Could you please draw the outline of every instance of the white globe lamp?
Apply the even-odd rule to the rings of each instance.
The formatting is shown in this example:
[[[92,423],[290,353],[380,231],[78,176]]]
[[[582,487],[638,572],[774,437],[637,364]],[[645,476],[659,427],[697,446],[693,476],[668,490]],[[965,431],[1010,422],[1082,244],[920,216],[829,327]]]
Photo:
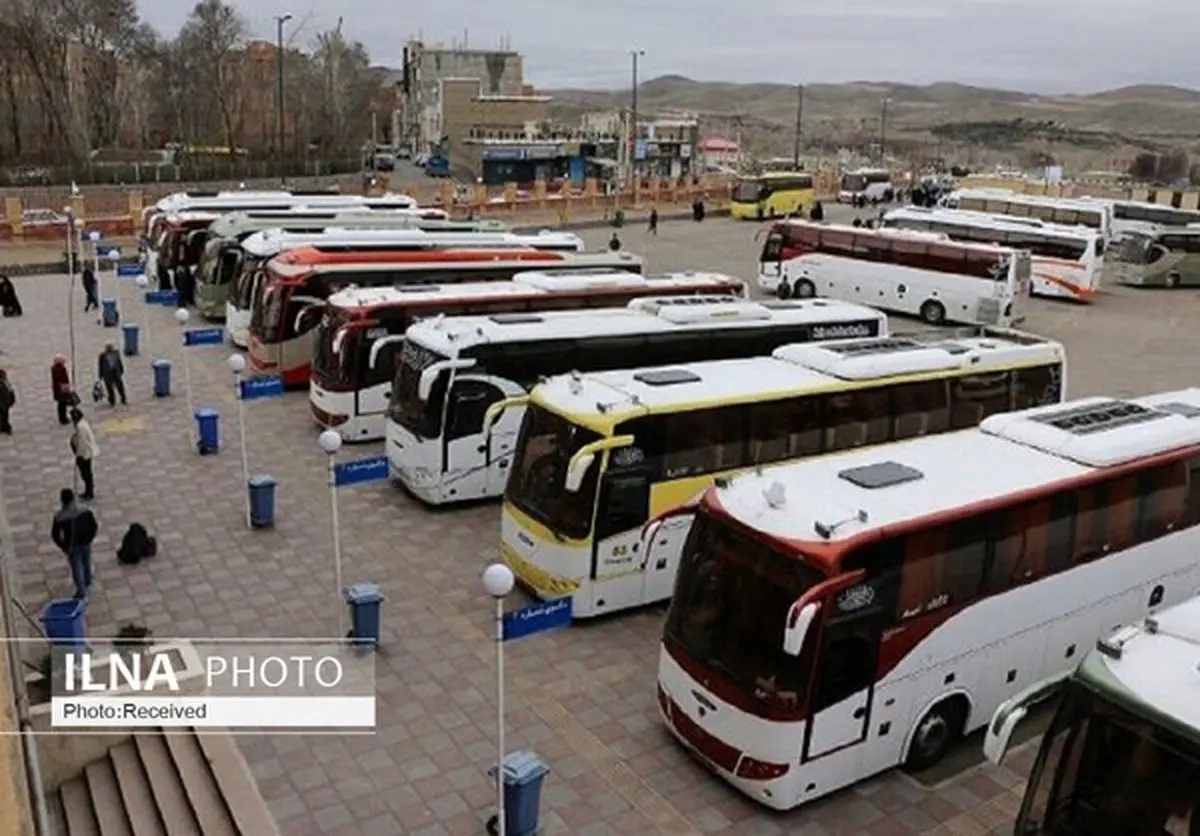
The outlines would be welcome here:
[[[138,274],[135,279],[135,284],[140,288],[144,289],[149,286],[149,281],[148,277],[144,274]]]
[[[229,370],[235,375],[241,374],[246,369],[246,359],[240,354],[231,354],[227,359],[226,363]]]
[[[330,456],[335,455],[340,449],[342,445],[342,439],[339,433],[333,430],[325,430],[318,436],[318,445],[323,452]]]
[[[175,320],[181,327],[187,324],[190,318],[190,314],[187,309],[182,307],[175,310],[174,317]]]
[[[482,577],[483,586],[487,593],[494,598],[500,599],[505,597],[511,593],[515,585],[515,578],[513,572],[507,565],[500,563],[489,565],[484,571]]]

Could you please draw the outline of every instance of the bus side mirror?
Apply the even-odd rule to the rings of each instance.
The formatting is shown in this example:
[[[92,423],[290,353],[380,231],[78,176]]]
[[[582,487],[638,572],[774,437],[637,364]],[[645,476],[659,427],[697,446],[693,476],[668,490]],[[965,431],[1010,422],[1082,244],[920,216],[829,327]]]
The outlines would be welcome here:
[[[993,720],[986,733],[983,746],[985,757],[992,763],[999,766],[1007,753],[1012,735],[1018,725],[1027,716],[1027,709],[1023,706],[1016,707]]]
[[[490,438],[493,427],[506,409],[525,406],[529,401],[529,395],[527,394],[503,399],[490,405],[485,413],[483,423],[483,430],[485,438]]]
[[[800,655],[807,634],[820,609],[820,604],[816,602],[810,602],[801,607],[797,601],[789,612],[788,621],[785,627],[783,642],[783,652],[789,656],[796,657]]]
[[[432,364],[422,372],[418,382],[418,399],[423,402],[427,402],[431,394],[434,383],[439,375],[445,371],[466,369],[475,365],[475,359],[451,360],[440,361]]]
[[[371,370],[375,369],[379,354],[384,346],[404,341],[404,335],[393,335],[375,340],[370,350],[368,364]]]
[[[570,493],[577,493],[588,470],[595,461],[595,453],[587,453],[572,459],[569,465],[565,480],[564,489]]]

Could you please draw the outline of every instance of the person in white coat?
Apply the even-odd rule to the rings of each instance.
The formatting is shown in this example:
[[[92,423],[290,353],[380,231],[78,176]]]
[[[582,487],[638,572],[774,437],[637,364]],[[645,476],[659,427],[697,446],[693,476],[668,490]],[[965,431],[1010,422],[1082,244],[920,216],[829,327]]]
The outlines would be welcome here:
[[[70,414],[74,429],[70,439],[70,445],[75,457],[76,466],[83,484],[84,490],[80,498],[86,501],[94,500],[94,480],[93,463],[99,451],[94,432],[79,408],[73,408]]]

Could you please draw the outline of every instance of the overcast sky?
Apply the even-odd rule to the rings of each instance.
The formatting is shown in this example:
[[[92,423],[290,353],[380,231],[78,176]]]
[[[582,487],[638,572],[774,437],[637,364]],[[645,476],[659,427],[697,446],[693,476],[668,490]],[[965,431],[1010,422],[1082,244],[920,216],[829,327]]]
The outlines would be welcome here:
[[[504,0],[441,0],[427,3],[361,0],[235,0],[255,35],[275,38],[274,14],[293,13],[289,28],[301,25],[294,42],[306,45],[317,31],[335,26],[342,14],[346,34],[365,43],[375,63],[397,66],[404,40],[419,33],[428,42],[462,41],[465,27],[470,47],[494,47],[507,35],[513,48],[526,56],[526,80],[540,87],[614,87],[629,84],[629,49],[644,48],[643,79],[671,73],[704,80],[814,82],[865,80],[919,83],[951,81],[1040,92],[1087,92],[1144,82],[1200,87],[1200,0],[836,0],[830,3],[801,3],[794,0],[702,0],[655,2],[644,0]],[[161,31],[175,33],[190,8],[187,0],[138,0],[144,17]]]

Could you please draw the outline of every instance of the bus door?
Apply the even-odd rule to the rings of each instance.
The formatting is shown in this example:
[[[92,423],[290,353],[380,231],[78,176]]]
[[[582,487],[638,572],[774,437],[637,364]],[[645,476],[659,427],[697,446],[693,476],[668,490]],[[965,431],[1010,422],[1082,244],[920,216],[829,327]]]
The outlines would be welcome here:
[[[643,585],[645,581],[641,537],[642,528],[650,516],[652,476],[650,465],[641,448],[630,446],[609,451],[599,491],[590,578],[605,585],[591,605],[596,609],[615,609],[637,605],[645,601]]]
[[[849,746],[863,742],[868,734],[877,670],[878,652],[885,623],[885,610],[871,584],[860,584],[839,593],[825,604],[829,612],[816,657],[816,677],[811,691],[810,720],[806,732],[803,759],[807,761],[823,757]]]
[[[509,474],[524,414],[524,408],[510,407],[502,412],[493,425],[489,437],[479,439],[487,464],[487,490],[489,496],[499,496],[503,495]],[[511,390],[503,393],[502,397],[512,397],[525,394],[525,388],[518,386],[514,386],[511,381],[504,381]],[[495,402],[491,399],[487,405]]]
[[[484,418],[489,406],[505,397],[501,389],[486,379],[476,376],[453,375],[446,395],[443,438],[444,460],[443,479],[447,495],[456,499],[467,499],[488,496],[489,478],[488,446],[483,434]]]

